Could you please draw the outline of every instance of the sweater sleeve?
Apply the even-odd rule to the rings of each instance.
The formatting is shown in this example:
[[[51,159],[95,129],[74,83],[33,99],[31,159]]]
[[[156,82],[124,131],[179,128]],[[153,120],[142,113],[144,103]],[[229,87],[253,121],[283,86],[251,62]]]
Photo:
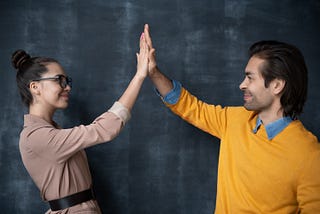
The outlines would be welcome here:
[[[302,214],[316,213],[320,213],[320,146],[318,146],[319,149],[311,155],[309,160],[304,164],[298,183],[297,196],[299,204],[300,212]]]
[[[198,99],[187,91],[186,89],[182,88],[180,96],[178,102],[174,104],[165,103],[173,112],[183,119],[189,123],[202,130],[210,134],[219,138],[222,137],[226,127],[226,114],[227,108],[223,108],[217,104],[217,106],[208,104]]]
[[[31,153],[31,151],[44,158],[61,163],[65,161],[77,152],[88,147],[98,144],[110,141],[117,136],[130,116],[127,109],[120,104],[116,102],[109,110],[98,117],[89,125],[82,125],[67,129],[56,129],[55,127],[47,125],[36,124],[31,127],[27,128],[27,143],[26,145]]]

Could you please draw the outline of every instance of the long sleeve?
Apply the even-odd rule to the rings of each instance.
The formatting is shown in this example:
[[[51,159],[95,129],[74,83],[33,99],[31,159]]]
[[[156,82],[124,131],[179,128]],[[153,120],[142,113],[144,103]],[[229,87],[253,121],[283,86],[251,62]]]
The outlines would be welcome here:
[[[97,118],[89,125],[82,125],[67,129],[58,129],[41,119],[31,115],[26,115],[25,120],[26,122],[25,127],[21,135],[22,142],[27,142],[23,145],[29,148],[29,150],[44,158],[52,161],[56,161],[60,163],[66,161],[70,156],[83,149],[100,143],[107,142],[115,138],[119,133],[121,129],[130,116],[128,112],[121,104],[116,102],[114,106],[107,112],[101,115]]]
[[[219,138],[223,135],[223,131],[225,130],[227,120],[226,115],[227,108],[223,108],[217,104],[217,106],[208,104],[198,99],[182,87],[180,96],[178,101],[176,104],[172,104],[166,103],[167,106],[176,114],[180,117],[185,120],[189,123],[206,132]]]
[[[302,164],[302,169],[300,177],[298,184],[297,195],[300,211],[301,209],[301,214],[320,213],[320,148],[311,155],[308,161]]]

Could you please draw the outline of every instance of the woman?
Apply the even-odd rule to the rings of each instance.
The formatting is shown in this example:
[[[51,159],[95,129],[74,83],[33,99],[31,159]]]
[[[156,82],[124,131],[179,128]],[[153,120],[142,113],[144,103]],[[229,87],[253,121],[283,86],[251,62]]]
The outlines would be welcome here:
[[[24,126],[20,136],[19,146],[23,162],[28,172],[40,191],[42,199],[49,202],[51,208],[45,213],[101,213],[98,205],[92,193],[92,180],[89,169],[86,155],[84,149],[91,146],[112,140],[117,135],[128,120],[130,116],[130,112],[135,102],[143,82],[147,75],[149,49],[142,33],[140,40],[140,51],[137,55],[137,71],[127,88],[118,101],[107,111],[94,120],[91,124],[86,126],[82,125],[68,129],[61,129],[53,120],[53,115],[57,109],[63,109],[67,107],[70,93],[72,80],[65,73],[63,69],[55,59],[40,57],[30,57],[24,50],[18,50],[12,54],[12,63],[17,72],[16,80],[22,100],[28,106],[29,114],[24,115]]]

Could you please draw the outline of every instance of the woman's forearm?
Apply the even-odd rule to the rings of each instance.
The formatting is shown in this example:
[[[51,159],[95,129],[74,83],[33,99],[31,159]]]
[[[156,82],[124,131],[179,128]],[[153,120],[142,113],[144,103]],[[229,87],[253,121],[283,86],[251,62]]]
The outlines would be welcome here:
[[[144,81],[145,77],[144,77],[140,75],[136,74],[132,79],[129,84],[127,88],[118,101],[119,102],[125,106],[129,111],[131,111],[140,91],[141,88]]]

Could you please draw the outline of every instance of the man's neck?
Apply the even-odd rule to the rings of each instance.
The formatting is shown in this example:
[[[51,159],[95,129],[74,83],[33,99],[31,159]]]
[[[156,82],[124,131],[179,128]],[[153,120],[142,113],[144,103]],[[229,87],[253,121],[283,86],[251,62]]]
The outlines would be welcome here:
[[[277,111],[263,111],[258,113],[259,117],[262,121],[264,125],[267,125],[283,117],[283,111],[284,110],[280,109]]]

